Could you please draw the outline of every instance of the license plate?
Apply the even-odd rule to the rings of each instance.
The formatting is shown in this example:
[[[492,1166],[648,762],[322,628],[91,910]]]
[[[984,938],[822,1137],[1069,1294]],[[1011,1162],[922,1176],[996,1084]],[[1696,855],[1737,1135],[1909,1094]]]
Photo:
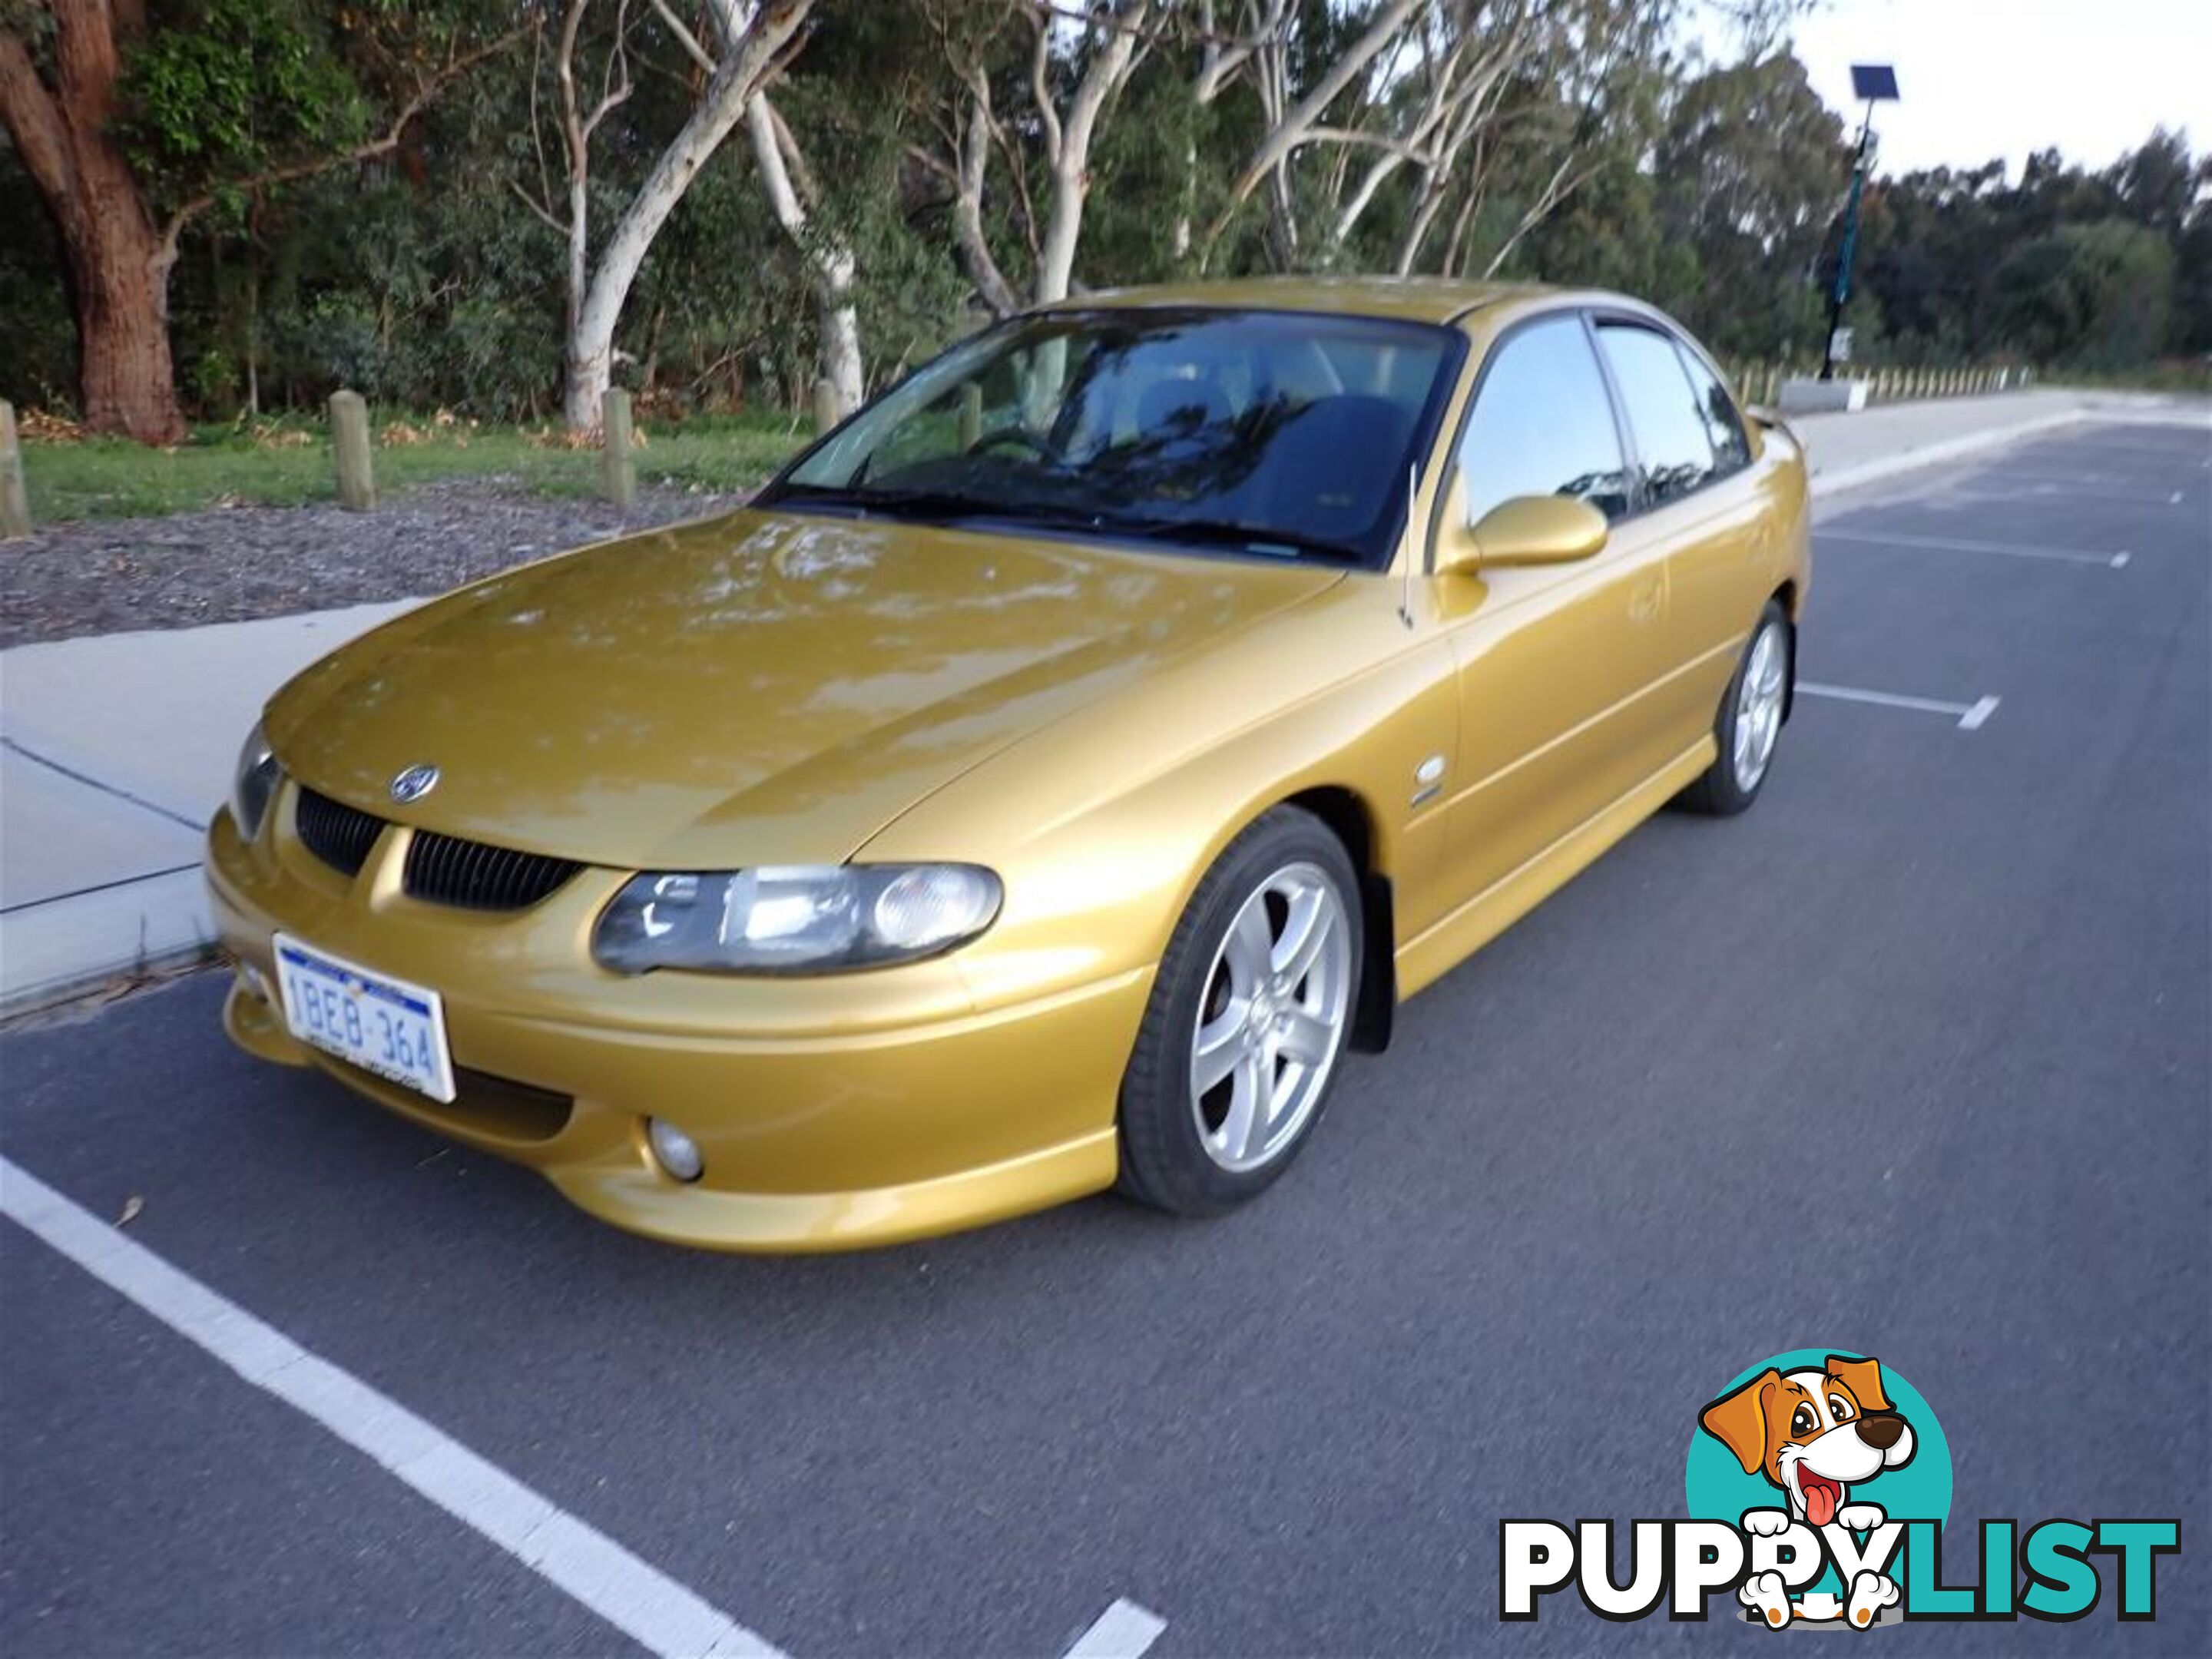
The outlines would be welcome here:
[[[295,1038],[369,1072],[445,1103],[456,1097],[440,994],[359,966],[279,933],[274,940],[278,983],[288,1026]]]

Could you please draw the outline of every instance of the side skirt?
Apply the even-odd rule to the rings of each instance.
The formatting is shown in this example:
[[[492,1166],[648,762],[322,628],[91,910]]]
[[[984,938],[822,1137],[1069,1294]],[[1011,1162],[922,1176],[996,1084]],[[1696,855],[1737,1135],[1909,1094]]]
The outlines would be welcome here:
[[[1547,898],[1697,778],[1718,757],[1715,742],[1710,732],[1656,774],[1401,946],[1396,953],[1398,993],[1402,1000],[1428,986]]]

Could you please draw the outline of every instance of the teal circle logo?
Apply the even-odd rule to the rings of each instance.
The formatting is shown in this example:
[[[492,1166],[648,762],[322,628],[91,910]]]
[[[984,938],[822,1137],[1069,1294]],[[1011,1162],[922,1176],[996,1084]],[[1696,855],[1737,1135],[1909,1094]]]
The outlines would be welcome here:
[[[1686,1458],[1686,1496],[1690,1516],[1771,1533],[1781,1528],[1780,1516],[1817,1528],[1838,1522],[1856,1534],[1869,1524],[1869,1505],[1880,1509],[1881,1522],[1948,1522],[1954,1475],[1948,1441],[1924,1396],[1902,1375],[1868,1355],[1827,1348],[1801,1348],[1770,1357],[1740,1371],[1697,1415]],[[1802,1597],[1772,1601],[1771,1623],[1785,1622],[1795,1607],[1822,1608],[1816,1617],[1836,1618],[1849,1589],[1830,1565]],[[1757,1585],[1749,1585],[1744,1597],[1756,1601]]]
[[[1932,1409],[1917,1388],[1889,1365],[1850,1351],[1814,1347],[1788,1351],[1746,1367],[1713,1395],[1713,1402],[1693,1420],[1686,1454],[1686,1494],[1690,1516],[1737,1524],[1748,1510],[1784,1510],[1807,1520],[1789,1486],[1774,1484],[1775,1446],[1763,1438],[1756,1469],[1743,1467],[1747,1439],[1739,1438],[1734,1449],[1705,1420],[1722,1402],[1737,1399],[1743,1425],[1759,1421],[1765,1432],[1785,1440],[1790,1432],[1787,1421],[1767,1422],[1753,1414],[1775,1408],[1743,1398],[1752,1384],[1771,1371],[1783,1380],[1816,1372],[1850,1390],[1853,1381],[1875,1376],[1883,1402],[1909,1429],[1912,1443],[1908,1458],[1860,1479],[1846,1478],[1845,1504],[1877,1504],[1889,1519],[1948,1522],[1953,1493],[1953,1472],[1948,1443]],[[1858,1410],[1870,1417],[1881,1413],[1870,1396],[1857,1401]],[[1815,1419],[1819,1431],[1835,1426],[1832,1407]],[[1800,1403],[1795,1391],[1784,1389],[1791,1404]],[[1834,1361],[1846,1362],[1838,1371],[1829,1369]],[[1841,1466],[1853,1473],[1864,1464]],[[1878,1365],[1875,1374],[1857,1368]],[[1812,1485],[1800,1474],[1800,1486]],[[1856,1393],[1869,1393],[1862,1381]]]

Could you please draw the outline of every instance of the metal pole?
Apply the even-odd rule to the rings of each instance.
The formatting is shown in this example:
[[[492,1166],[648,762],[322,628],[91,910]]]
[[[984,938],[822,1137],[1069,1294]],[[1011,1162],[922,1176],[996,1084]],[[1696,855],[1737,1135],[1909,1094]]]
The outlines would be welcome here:
[[[1869,100],[1856,151],[1837,272],[1831,296],[1829,321],[1820,379],[1824,381],[1832,380],[1835,360],[1835,340],[1843,311],[1850,294],[1850,276],[1855,253],[1864,177],[1864,163],[1870,137],[1874,100]]]

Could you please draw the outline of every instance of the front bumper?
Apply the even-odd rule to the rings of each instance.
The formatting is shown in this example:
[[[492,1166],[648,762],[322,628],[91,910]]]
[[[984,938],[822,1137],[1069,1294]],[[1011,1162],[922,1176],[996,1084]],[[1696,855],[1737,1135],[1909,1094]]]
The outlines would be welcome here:
[[[398,890],[406,830],[392,829],[358,876],[348,878],[319,863],[288,834],[295,790],[288,784],[257,844],[243,844],[226,812],[210,831],[207,867],[217,930],[241,967],[224,1010],[227,1031],[246,1051],[280,1063],[318,1066],[377,1103],[453,1139],[533,1166],[582,1208],[622,1227],[677,1243],[730,1250],[808,1250],[884,1244],[979,1224],[1107,1188],[1116,1177],[1115,1096],[1152,982],[1150,969],[1036,992],[981,1011],[951,958],[861,975],[777,981],[670,973],[623,977],[590,963],[589,928],[623,872],[589,871],[531,911],[489,916],[416,902]],[[273,1000],[271,933],[279,930],[441,994],[459,1093],[448,1106],[358,1071],[292,1038]],[[663,1172],[645,1139],[648,1115],[675,1123],[700,1146],[706,1166],[699,1181],[682,1183]]]

